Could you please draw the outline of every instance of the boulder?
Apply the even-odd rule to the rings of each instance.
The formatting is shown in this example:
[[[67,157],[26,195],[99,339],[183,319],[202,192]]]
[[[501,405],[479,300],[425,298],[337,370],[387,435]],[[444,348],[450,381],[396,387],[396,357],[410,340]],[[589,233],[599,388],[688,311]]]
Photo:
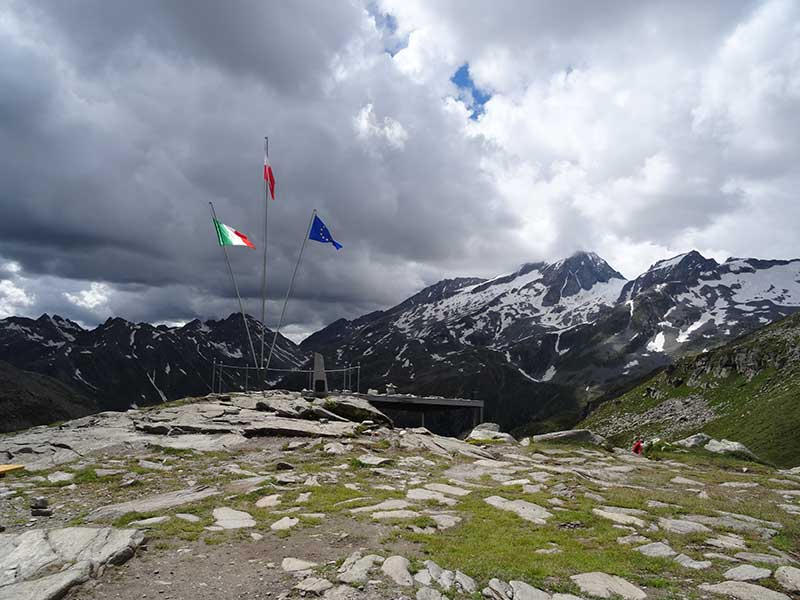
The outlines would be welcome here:
[[[800,592],[800,569],[789,566],[782,566],[777,569],[774,574],[775,578],[778,582],[785,590],[793,592]]]
[[[413,586],[413,578],[409,571],[410,563],[407,559],[401,556],[389,556],[383,563],[381,568],[384,574],[392,580],[397,585],[406,587]]]
[[[704,433],[698,433],[672,443],[675,445],[680,446],[686,448],[691,448],[702,447],[712,439],[710,436]]]
[[[516,444],[518,442],[510,434],[501,432],[499,427],[500,426],[494,423],[482,423],[473,429],[466,438],[468,441],[485,442],[499,441]]]
[[[744,445],[738,442],[727,440],[717,440],[711,439],[704,447],[707,451],[715,453],[737,457],[760,462],[760,459]]]
[[[371,404],[365,399],[353,396],[329,396],[324,403],[324,408],[334,414],[344,418],[350,421],[359,422],[368,420],[385,425],[391,429],[393,426],[393,421],[386,415]]]
[[[554,432],[532,436],[533,444],[542,443],[559,443],[582,444],[589,444],[609,448],[611,447],[607,440],[603,437],[587,429],[576,429]]]

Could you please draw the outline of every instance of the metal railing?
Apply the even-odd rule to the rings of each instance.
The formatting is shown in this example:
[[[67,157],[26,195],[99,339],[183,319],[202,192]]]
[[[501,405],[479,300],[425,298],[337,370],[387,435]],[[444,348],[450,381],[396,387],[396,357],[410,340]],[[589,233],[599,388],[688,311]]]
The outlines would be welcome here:
[[[216,361],[212,362],[211,392],[220,393],[231,391],[260,391],[272,389],[274,385],[292,375],[307,374],[308,380],[307,389],[313,389],[313,369],[287,369],[271,368],[267,369],[250,366],[232,365]],[[329,389],[337,389],[360,392],[360,381],[361,367],[360,363],[352,365],[348,363],[344,368],[325,369]],[[267,378],[268,373],[285,373],[283,377],[271,381]],[[296,385],[300,385],[301,380],[297,377]],[[336,387],[341,382],[341,388]],[[355,388],[352,387],[355,379]]]

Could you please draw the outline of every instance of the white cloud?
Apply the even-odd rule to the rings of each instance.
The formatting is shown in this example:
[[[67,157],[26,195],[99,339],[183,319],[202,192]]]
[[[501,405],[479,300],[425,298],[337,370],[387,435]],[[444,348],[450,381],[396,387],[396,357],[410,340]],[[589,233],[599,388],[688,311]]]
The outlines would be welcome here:
[[[98,282],[92,282],[89,288],[73,294],[64,291],[64,297],[70,302],[79,307],[90,310],[94,310],[107,304],[111,295],[111,288],[106,284]]]
[[[36,299],[35,295],[31,294],[14,282],[8,279],[0,280],[0,318],[4,318],[9,316],[18,315],[27,308],[33,305]]]
[[[404,127],[396,120],[389,116],[385,116],[382,123],[379,123],[374,113],[374,108],[372,104],[368,104],[362,108],[354,119],[354,126],[359,138],[365,140],[374,137],[385,139],[390,145],[398,149],[403,149],[408,138],[408,134]]]

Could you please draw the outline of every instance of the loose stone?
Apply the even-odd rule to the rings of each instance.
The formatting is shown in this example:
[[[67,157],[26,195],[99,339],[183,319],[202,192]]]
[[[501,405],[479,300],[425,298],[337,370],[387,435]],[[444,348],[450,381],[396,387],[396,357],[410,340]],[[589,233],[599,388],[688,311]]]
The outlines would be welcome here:
[[[769,577],[772,573],[772,571],[768,569],[756,567],[752,565],[741,565],[730,569],[724,573],[725,580],[744,581],[753,581]]]

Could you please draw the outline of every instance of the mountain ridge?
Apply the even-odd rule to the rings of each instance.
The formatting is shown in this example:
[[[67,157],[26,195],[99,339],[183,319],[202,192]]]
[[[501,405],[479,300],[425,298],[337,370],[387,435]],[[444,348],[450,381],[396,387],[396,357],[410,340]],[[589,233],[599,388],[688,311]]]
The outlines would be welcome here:
[[[380,388],[391,382],[407,393],[481,398],[486,402],[486,418],[499,422],[503,427],[524,433],[574,425],[592,403],[687,354],[702,352],[800,310],[800,260],[731,258],[721,263],[693,251],[657,262],[630,281],[594,252],[579,252],[555,262],[527,262],[514,271],[493,278],[463,277],[442,279],[393,306],[351,319],[338,319],[296,344],[281,335],[272,367],[293,368],[309,366],[312,352],[322,352],[329,367],[361,363],[361,389]],[[188,322],[181,327],[132,323],[116,316],[90,330],[57,315],[29,319],[14,317],[0,320],[0,358],[20,368],[55,377],[76,391],[97,401],[101,409],[125,410],[131,406],[161,403],[166,399],[205,394],[210,388],[211,367],[216,360],[240,367],[248,364],[249,350],[240,314],[235,313],[224,319]],[[226,372],[226,385],[236,390],[247,386],[244,371]],[[269,383],[303,387],[305,379],[274,376]],[[256,345],[261,323],[247,316]]]
[[[730,258],[721,264],[694,251],[656,262],[637,278],[627,280],[595,253],[580,252],[554,263],[532,262],[495,278],[449,287],[446,296],[434,293],[447,279],[428,287],[394,307],[350,321],[342,319],[301,341],[301,349],[322,352],[329,360],[374,362],[375,369],[362,369],[362,381],[375,388],[390,381],[406,392],[452,393],[452,383],[438,391],[432,376],[464,379],[463,391],[479,387],[474,370],[488,369],[493,373],[502,372],[511,389],[499,395],[485,394],[488,416],[505,426],[520,428],[520,418],[549,419],[556,416],[543,408],[552,387],[560,390],[559,397],[570,397],[568,413],[602,396],[625,380],[635,380],[685,354],[703,351],[800,310],[800,260],[773,260]],[[519,413],[520,400],[509,401],[508,395],[525,394],[528,406]],[[504,412],[502,403],[509,403],[517,409]],[[535,388],[548,383],[548,392]],[[481,357],[476,364],[473,359],[479,350]]]

